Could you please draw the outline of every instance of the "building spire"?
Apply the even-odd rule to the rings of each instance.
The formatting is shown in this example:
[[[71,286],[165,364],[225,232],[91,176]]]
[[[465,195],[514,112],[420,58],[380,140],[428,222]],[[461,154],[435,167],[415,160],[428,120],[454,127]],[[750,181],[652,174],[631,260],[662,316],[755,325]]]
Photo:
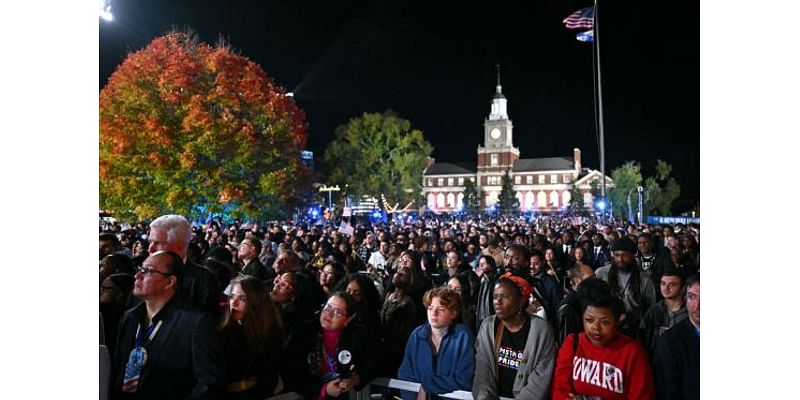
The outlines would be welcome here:
[[[496,65],[497,75],[497,81],[496,92],[493,97],[490,115],[489,119],[491,120],[508,119],[506,104],[507,100],[503,94],[500,79],[500,66],[499,61]]]
[[[499,61],[496,65],[497,73],[497,80],[496,93],[498,94],[502,94],[501,90],[500,73],[500,66]]]

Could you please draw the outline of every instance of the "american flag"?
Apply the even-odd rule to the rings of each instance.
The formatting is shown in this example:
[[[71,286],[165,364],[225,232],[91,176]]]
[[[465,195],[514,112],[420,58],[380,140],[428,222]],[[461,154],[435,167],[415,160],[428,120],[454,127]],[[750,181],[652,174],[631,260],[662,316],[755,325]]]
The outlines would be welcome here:
[[[594,7],[586,7],[571,14],[566,18],[562,21],[565,25],[566,29],[575,30],[593,29]]]

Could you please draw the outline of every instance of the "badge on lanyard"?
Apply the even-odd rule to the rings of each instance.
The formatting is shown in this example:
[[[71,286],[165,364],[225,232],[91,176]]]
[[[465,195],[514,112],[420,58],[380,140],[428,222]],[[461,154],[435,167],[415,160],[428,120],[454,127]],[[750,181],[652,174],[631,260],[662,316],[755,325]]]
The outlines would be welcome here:
[[[325,361],[328,367],[328,372],[322,375],[321,379],[323,383],[326,383],[336,379],[340,378],[340,374],[336,372],[336,367],[335,363],[324,348],[322,350]]]
[[[136,392],[137,387],[142,368],[147,359],[147,351],[142,347],[135,347],[130,353],[127,365],[126,364],[123,382],[122,391],[131,393]]]
[[[143,367],[147,360],[147,351],[144,347],[153,339],[161,325],[163,321],[159,321],[155,326],[148,328],[144,336],[148,336],[146,342],[141,343],[142,338],[140,335],[141,325],[137,326],[136,343],[135,347],[131,350],[127,364],[126,364],[122,387],[122,392],[134,393],[136,392]]]

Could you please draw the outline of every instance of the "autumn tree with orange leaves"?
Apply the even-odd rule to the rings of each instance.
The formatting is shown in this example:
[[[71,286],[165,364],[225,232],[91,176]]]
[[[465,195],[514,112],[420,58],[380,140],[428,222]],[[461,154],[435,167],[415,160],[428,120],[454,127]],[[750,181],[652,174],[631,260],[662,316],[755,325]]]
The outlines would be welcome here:
[[[124,218],[150,219],[165,213],[177,213],[193,217],[214,213],[224,213],[235,218],[270,218],[285,215],[297,202],[309,183],[310,172],[300,163],[299,152],[305,148],[307,132],[303,113],[285,93],[284,89],[276,85],[257,64],[221,45],[213,47],[201,42],[191,33],[171,32],[153,40],[148,46],[128,56],[112,75],[100,94],[100,207]]]

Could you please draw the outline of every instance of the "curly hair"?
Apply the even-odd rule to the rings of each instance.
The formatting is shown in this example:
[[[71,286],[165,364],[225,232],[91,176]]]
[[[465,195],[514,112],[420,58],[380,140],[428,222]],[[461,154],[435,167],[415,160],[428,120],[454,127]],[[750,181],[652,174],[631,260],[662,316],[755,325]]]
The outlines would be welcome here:
[[[434,298],[439,298],[440,304],[445,307],[460,314],[462,307],[462,300],[460,295],[452,289],[445,287],[439,287],[426,291],[423,297],[423,304],[429,308]]]

